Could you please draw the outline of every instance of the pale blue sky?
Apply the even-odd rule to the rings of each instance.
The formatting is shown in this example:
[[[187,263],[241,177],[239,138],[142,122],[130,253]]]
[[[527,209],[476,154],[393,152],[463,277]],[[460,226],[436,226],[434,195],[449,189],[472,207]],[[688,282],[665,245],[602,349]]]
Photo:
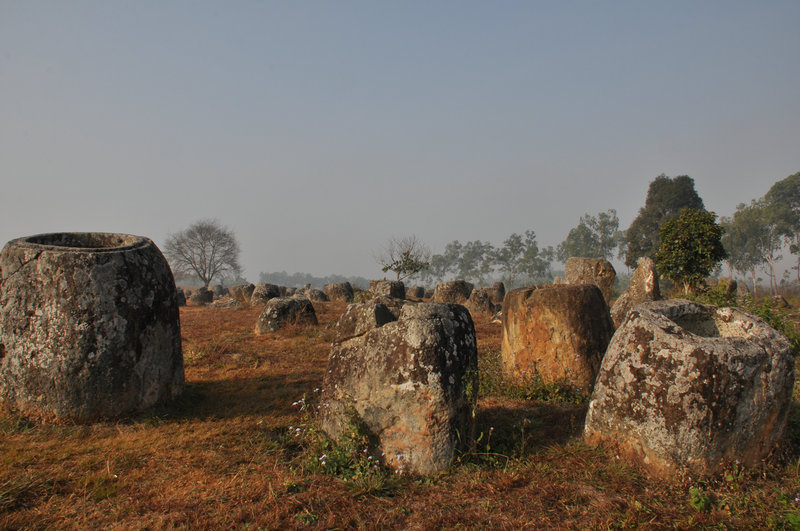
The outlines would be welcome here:
[[[0,0],[0,241],[50,231],[119,231],[149,236],[158,243],[199,218],[214,217],[237,232],[247,276],[255,280],[261,270],[382,277],[373,255],[389,237],[415,234],[438,252],[451,240],[487,240],[498,246],[510,233],[534,229],[541,245],[557,245],[584,214],[615,208],[625,229],[643,204],[649,182],[659,174],[692,176],[707,208],[729,216],[738,203],[762,196],[773,183],[800,169],[800,1],[469,2],[465,1],[74,1]]]

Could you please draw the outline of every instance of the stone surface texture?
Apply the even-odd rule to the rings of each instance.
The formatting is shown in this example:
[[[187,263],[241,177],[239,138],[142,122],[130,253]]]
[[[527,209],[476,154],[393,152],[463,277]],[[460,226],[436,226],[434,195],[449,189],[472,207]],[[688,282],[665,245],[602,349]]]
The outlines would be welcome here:
[[[214,292],[204,287],[199,287],[191,291],[189,302],[193,305],[198,306],[202,306],[211,303],[214,299]]]
[[[250,304],[252,295],[255,289],[255,285],[251,284],[239,285],[231,286],[229,290],[231,297],[235,299],[241,303],[249,305]]]
[[[578,392],[588,395],[591,391],[605,351],[614,331],[607,305],[598,287],[593,284],[574,285],[549,285],[517,289],[507,293],[503,304],[502,315],[502,361],[505,374],[514,380],[523,381],[539,377],[544,383],[557,382],[568,385]]]
[[[406,290],[406,297],[410,297],[416,299],[421,299],[425,297],[425,289],[420,286],[412,286]]]
[[[456,304],[464,304],[469,298],[473,289],[473,284],[462,280],[455,280],[438,283],[435,287],[433,295],[433,302]]]
[[[369,290],[373,296],[383,296],[404,299],[405,297],[405,284],[401,281],[377,280],[371,280]]]
[[[314,288],[306,288],[299,293],[295,292],[294,296],[304,297],[312,301],[319,302],[328,302],[329,300],[328,296],[321,290]]]
[[[354,292],[352,286],[349,282],[337,282],[327,284],[323,287],[323,291],[329,300],[340,300],[346,302],[353,302]]]
[[[473,414],[477,389],[477,350],[474,326],[468,311],[460,305],[409,302],[386,298],[377,298],[366,303],[350,305],[339,321],[323,385],[320,415],[322,427],[335,440],[340,436],[352,414],[357,415],[377,442],[374,455],[383,457],[386,464],[399,470],[422,474],[437,473],[449,467],[460,441],[469,441],[474,429]]]
[[[279,286],[268,283],[258,283],[255,287],[250,298],[250,302],[252,306],[261,307],[265,306],[270,299],[281,297],[281,290]]]
[[[607,304],[610,304],[611,292],[616,276],[616,272],[612,264],[607,260],[603,258],[589,258],[569,257],[565,264],[565,275],[567,284],[596,284],[600,289]]]
[[[22,238],[8,242],[0,254],[0,400],[6,408],[44,419],[85,422],[137,412],[180,393],[185,385],[176,289],[170,268],[155,244],[147,238],[123,234],[97,233],[53,233]]]
[[[256,322],[254,330],[257,335],[274,332],[285,326],[294,324],[303,325],[317,325],[318,322],[314,308],[310,300],[304,297],[295,296],[291,297],[278,297],[269,300],[260,314]]]
[[[736,309],[705,306],[685,300],[667,300],[641,304],[633,309],[612,340],[604,359],[590,403],[584,436],[592,444],[603,443],[641,461],[653,474],[668,476],[687,471],[693,475],[715,474],[736,460],[748,467],[757,467],[775,446],[785,431],[794,382],[794,361],[789,341],[758,318]]]
[[[637,262],[637,268],[631,278],[628,289],[616,300],[611,309],[612,318],[616,327],[621,326],[628,312],[635,306],[644,302],[660,300],[661,298],[655,263],[650,257],[640,257]]]
[[[217,285],[213,285],[210,289],[213,293],[215,299],[220,298],[226,297],[230,295],[229,289],[224,287],[218,284]]]
[[[472,290],[469,299],[464,304],[471,313],[484,313],[495,314],[501,306],[493,303],[492,288],[477,288]]]

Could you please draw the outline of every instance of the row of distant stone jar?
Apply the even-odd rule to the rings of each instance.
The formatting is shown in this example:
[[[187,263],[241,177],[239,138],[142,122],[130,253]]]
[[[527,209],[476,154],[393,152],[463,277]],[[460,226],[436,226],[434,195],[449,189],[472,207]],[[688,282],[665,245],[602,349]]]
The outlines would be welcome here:
[[[634,307],[615,332],[608,306],[599,288],[592,283],[524,288],[506,293],[503,306],[503,366],[509,378],[547,377],[592,393],[585,429],[586,440],[609,445],[644,462],[658,473],[686,468],[698,473],[712,473],[730,459],[754,465],[774,448],[785,430],[794,379],[794,362],[788,341],[755,317],[730,309],[709,308],[686,301],[657,301]],[[126,235],[93,233],[38,235],[9,242],[0,254],[0,398],[5,406],[43,417],[88,420],[131,413],[177,395],[184,385],[176,291],[166,262],[150,239]],[[323,428],[335,438],[355,410],[369,430],[378,435],[385,464],[427,474],[448,466],[465,434],[472,433],[477,388],[477,343],[470,313],[460,304],[416,303],[388,296],[349,306],[339,321],[323,388],[321,418]],[[640,273],[649,282],[650,271]]]
[[[263,306],[272,299],[283,297],[304,297],[313,302],[340,301],[347,302],[363,302],[374,296],[387,296],[395,298],[415,300],[429,299],[435,302],[443,302],[465,304],[472,312],[494,313],[500,310],[505,293],[504,282],[495,282],[492,287],[474,288],[472,283],[462,280],[447,281],[437,284],[433,290],[417,286],[406,287],[403,281],[372,280],[368,291],[352,286],[350,282],[337,282],[325,284],[321,290],[307,285],[302,288],[290,287],[267,283],[233,285],[226,288],[218,285],[211,288],[195,287],[178,287],[179,306],[187,303],[200,306],[214,302],[219,306],[235,306],[241,304],[256,306]]]

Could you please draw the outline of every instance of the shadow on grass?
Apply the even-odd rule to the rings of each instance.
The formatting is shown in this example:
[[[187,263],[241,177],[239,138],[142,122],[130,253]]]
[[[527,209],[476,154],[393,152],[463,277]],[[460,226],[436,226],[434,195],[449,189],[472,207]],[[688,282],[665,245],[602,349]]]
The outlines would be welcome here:
[[[154,407],[132,418],[133,421],[141,422],[149,419],[174,420],[194,420],[219,419],[253,416],[268,416],[273,417],[288,416],[298,413],[293,403],[320,385],[321,379],[319,373],[314,372],[294,373],[289,377],[282,375],[264,376],[223,380],[204,380],[188,382],[182,395],[171,401]]]
[[[523,458],[552,445],[565,444],[581,436],[588,407],[588,404],[542,404],[519,400],[488,398],[480,400],[476,415],[477,435],[476,451],[501,455],[516,459]]]

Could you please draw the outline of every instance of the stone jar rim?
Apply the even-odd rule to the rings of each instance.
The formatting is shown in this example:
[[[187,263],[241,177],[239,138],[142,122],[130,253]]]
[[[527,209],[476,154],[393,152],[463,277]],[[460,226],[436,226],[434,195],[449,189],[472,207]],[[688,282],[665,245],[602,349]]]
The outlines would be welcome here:
[[[141,236],[121,233],[89,232],[57,232],[55,233],[44,233],[15,239],[8,242],[9,246],[34,250],[70,253],[107,253],[125,251],[145,247],[151,243],[149,239]]]

